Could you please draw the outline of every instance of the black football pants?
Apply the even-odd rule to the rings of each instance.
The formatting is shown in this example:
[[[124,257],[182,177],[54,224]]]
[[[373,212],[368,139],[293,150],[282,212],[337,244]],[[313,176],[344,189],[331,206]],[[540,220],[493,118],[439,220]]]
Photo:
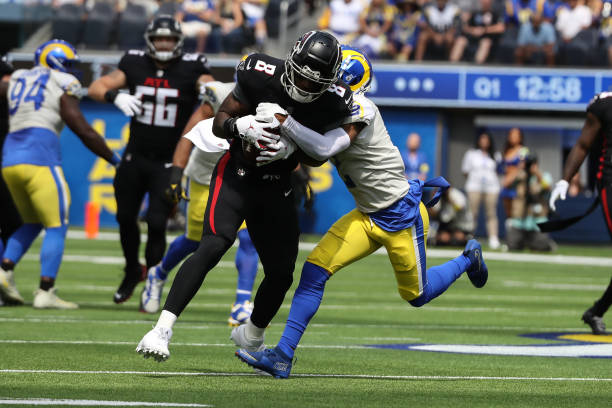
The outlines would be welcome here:
[[[604,216],[609,233],[612,239],[612,182],[603,182],[600,192],[601,203]],[[595,302],[593,307],[593,311],[596,316],[603,316],[612,304],[612,279],[609,285],[600,299]]]
[[[153,266],[159,263],[163,257],[166,246],[166,239],[165,235],[167,220],[173,207],[165,198],[164,192],[168,184],[170,173],[170,166],[163,161],[154,160],[135,154],[126,153],[123,158],[119,167],[113,184],[117,203],[117,213],[116,218],[119,224],[120,238],[122,248],[126,262],[126,273],[139,273],[139,264],[138,255],[140,243],[140,231],[138,225],[138,217],[144,196],[148,191],[148,209],[146,215],[146,220],[148,227],[145,255],[147,267]]]
[[[228,151],[218,162],[212,176],[208,201],[204,221],[203,235],[198,248],[183,264],[179,270],[168,295],[164,308],[178,316],[184,309],[200,288],[207,274],[218,262],[235,241],[238,228],[245,219],[249,233],[263,265],[264,277],[256,293],[251,320],[257,327],[263,328],[267,326],[278,311],[292,282],[298,248],[299,231],[297,214],[289,175],[269,175],[257,178],[236,164]]]

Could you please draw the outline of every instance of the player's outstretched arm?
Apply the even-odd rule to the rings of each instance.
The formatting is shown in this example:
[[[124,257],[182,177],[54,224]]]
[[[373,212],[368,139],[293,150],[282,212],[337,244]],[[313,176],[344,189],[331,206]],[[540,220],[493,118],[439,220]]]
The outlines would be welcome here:
[[[563,172],[563,178],[556,183],[550,195],[549,202],[549,207],[556,212],[556,206],[555,202],[558,200],[565,200],[569,186],[569,182],[576,173],[586,157],[590,149],[600,132],[601,128],[601,121],[592,113],[588,111],[579,139],[569,153]]]
[[[84,117],[79,107],[79,102],[77,98],[64,93],[60,99],[60,115],[66,124],[81,140],[86,147],[94,153],[114,165],[119,164],[119,159],[107,145],[103,138],[91,127]]]
[[[125,73],[120,70],[116,70],[102,77],[92,83],[88,89],[88,93],[91,98],[97,101],[102,102],[114,103],[125,115],[131,117],[140,113],[142,108],[142,101],[138,96],[127,93],[119,93],[118,89],[123,88],[127,86],[127,79]]]
[[[569,182],[576,173],[583,162],[589,151],[596,139],[601,129],[601,121],[593,114],[588,111],[579,139],[569,153],[563,172],[563,179]]]
[[[110,73],[101,77],[93,82],[88,89],[88,96],[99,102],[114,102],[105,100],[105,94],[110,91],[121,89],[127,87],[127,79],[125,73],[118,69]]]

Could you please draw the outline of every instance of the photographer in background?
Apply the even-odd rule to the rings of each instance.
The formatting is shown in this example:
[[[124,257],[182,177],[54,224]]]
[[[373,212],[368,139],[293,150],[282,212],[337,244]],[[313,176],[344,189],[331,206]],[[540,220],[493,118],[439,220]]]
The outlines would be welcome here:
[[[540,232],[537,223],[547,221],[548,211],[547,201],[551,190],[552,178],[549,173],[539,171],[537,156],[530,154],[521,162],[513,180],[506,180],[509,184],[504,187],[513,187],[516,191],[516,197],[512,199],[511,216],[506,222],[507,231],[506,238],[509,249],[514,250],[520,250],[527,248],[537,251],[552,251],[556,249],[556,243],[545,233]]]
[[[466,195],[458,189],[451,187],[442,194],[438,203],[429,209],[430,221],[430,244],[438,246],[463,246],[473,237],[474,225],[474,221]]]

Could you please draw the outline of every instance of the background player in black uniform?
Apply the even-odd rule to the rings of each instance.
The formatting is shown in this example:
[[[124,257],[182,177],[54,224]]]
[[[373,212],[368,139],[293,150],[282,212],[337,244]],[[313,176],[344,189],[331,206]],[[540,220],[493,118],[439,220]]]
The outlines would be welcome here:
[[[258,289],[254,302],[254,309],[250,318],[239,333],[243,335],[246,326],[249,334],[236,339],[236,328],[232,333],[232,339],[244,347],[263,347],[263,332],[278,310],[292,282],[298,247],[299,230],[298,221],[290,179],[291,173],[299,163],[318,164],[298,150],[284,159],[258,167],[244,154],[243,143],[267,143],[274,135],[263,130],[274,125],[259,123],[253,115],[260,102],[276,103],[288,111],[299,122],[321,133],[338,128],[344,118],[350,115],[352,95],[348,86],[336,80],[341,60],[340,46],[335,38],[327,33],[311,31],[301,37],[285,61],[262,54],[251,54],[237,67],[237,83],[233,93],[226,98],[215,117],[212,131],[217,135],[231,140],[230,150],[221,158],[213,172],[204,223],[203,235],[198,249],[181,267],[174,281],[156,327],[144,336],[137,348],[138,352],[161,361],[169,357],[168,345],[174,322],[199,289],[208,271],[215,266],[234,241],[238,227],[245,219],[253,242],[262,262],[265,276]],[[244,344],[252,339],[258,344]]]
[[[119,224],[122,248],[126,262],[124,278],[113,298],[115,303],[122,303],[130,297],[137,283],[143,279],[147,269],[139,265],[138,256],[140,238],[137,217],[145,193],[149,192],[149,204],[146,219],[148,226],[148,236],[145,252],[146,268],[156,265],[163,257],[166,245],[165,234],[167,219],[173,206],[163,195],[172,172],[172,155],[188,120],[198,104],[199,84],[212,80],[206,58],[199,54],[186,54],[182,52],[183,37],[179,23],[171,17],[162,15],[156,18],[148,27],[145,34],[147,51],[130,50],[121,59],[118,69],[92,83],[88,93],[94,100],[112,102],[127,115],[132,117],[130,125],[130,138],[114,181],[115,195],[117,202],[117,220]],[[119,93],[117,89],[129,87],[129,93]]]
[[[597,146],[602,146],[599,152],[599,166],[597,174],[598,186],[602,208],[609,233],[612,238],[612,150],[609,146],[612,142],[612,93],[606,91],[596,96],[590,103],[587,109],[587,115],[579,139],[568,155],[563,172],[563,178],[557,182],[551,194],[550,201],[550,208],[555,211],[555,203],[557,199],[565,200],[571,179],[577,172],[592,147]],[[600,299],[595,302],[593,306],[585,311],[582,317],[583,321],[590,326],[594,334],[605,334],[605,325],[602,318],[612,303],[612,280]]]
[[[2,253],[8,239],[17,229],[21,224],[21,218],[13,202],[10,193],[0,173],[0,254]],[[6,98],[0,98],[0,153],[8,130],[8,106]],[[0,57],[0,81],[7,86],[13,69],[6,56]],[[0,168],[1,166],[1,156],[0,158]]]

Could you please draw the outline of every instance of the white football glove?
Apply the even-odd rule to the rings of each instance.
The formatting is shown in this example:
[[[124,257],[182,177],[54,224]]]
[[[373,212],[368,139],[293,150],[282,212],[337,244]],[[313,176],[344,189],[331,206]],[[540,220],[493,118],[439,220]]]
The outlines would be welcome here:
[[[564,179],[558,181],[555,185],[554,189],[552,190],[551,195],[549,201],[549,207],[553,210],[551,211],[556,211],[555,203],[558,199],[565,200],[569,186],[569,183]]]
[[[275,114],[279,114],[284,116],[288,116],[288,112],[277,104],[275,103],[261,102],[263,103],[259,103],[256,109],[256,116],[258,121],[273,123],[279,121],[275,118]],[[274,126],[268,126],[271,127],[276,127]]]
[[[253,115],[249,115],[238,118],[235,122],[236,128],[240,137],[244,140],[253,145],[261,151],[269,145],[273,144],[279,140],[280,136],[266,131],[265,128],[269,128],[270,124],[268,123],[257,121]]]
[[[137,96],[126,93],[118,93],[113,102],[124,114],[130,117],[141,113],[142,107],[142,101]]]
[[[268,146],[268,150],[264,150],[260,152],[258,157],[256,158],[257,166],[261,166],[266,165],[277,160],[285,159],[295,152],[297,148],[296,144],[291,140],[285,136],[281,136],[278,142],[275,143]]]

